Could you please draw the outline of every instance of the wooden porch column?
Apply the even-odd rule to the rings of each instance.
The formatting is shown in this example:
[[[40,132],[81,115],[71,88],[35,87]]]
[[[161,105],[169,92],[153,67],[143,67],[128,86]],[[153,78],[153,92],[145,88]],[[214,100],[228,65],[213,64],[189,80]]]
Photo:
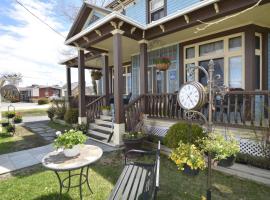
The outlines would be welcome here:
[[[122,56],[122,35],[124,32],[120,30],[116,29],[117,30],[112,31],[113,37],[113,49],[114,69],[114,109],[115,113],[114,126],[114,136],[113,141],[116,145],[120,145],[122,142],[122,135],[124,134],[125,130],[125,118],[124,114],[123,95],[123,77]]]
[[[108,59],[108,55],[106,54],[102,54],[101,61],[102,59],[102,73],[103,89],[102,94],[105,95],[104,105],[108,105],[109,103],[109,72]]]
[[[143,40],[139,42],[140,46],[140,94],[147,94],[148,90],[148,74],[147,69],[148,65],[147,48],[147,41],[145,40]]]
[[[85,63],[84,50],[78,50],[78,79],[79,89],[78,87],[79,95],[79,116],[78,120],[79,124],[86,123],[87,123],[86,113],[85,96]]]
[[[250,26],[252,27],[247,28],[245,32],[245,90],[250,91],[254,90],[256,86],[255,77],[256,71],[255,64],[255,31],[254,27]]]
[[[68,107],[70,107],[72,92],[71,89],[71,71],[70,67],[66,66],[66,71],[67,87],[67,93],[66,100],[67,98]]]

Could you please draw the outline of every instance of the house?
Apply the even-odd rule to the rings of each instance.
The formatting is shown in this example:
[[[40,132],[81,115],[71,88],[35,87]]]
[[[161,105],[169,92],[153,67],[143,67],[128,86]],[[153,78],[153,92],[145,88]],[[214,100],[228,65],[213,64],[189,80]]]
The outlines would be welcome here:
[[[96,106],[103,104],[107,104],[112,93],[114,97],[114,131],[113,140],[114,144],[120,144],[122,132],[132,129],[138,121],[138,113],[142,112],[150,118],[176,120],[183,120],[183,112],[177,104],[177,92],[184,82],[195,80],[205,84],[205,75],[198,71],[189,74],[190,66],[199,65],[207,70],[209,61],[213,59],[215,66],[215,73],[221,76],[221,83],[229,87],[231,91],[227,95],[227,100],[216,105],[214,123],[234,127],[245,127],[255,126],[259,128],[268,127],[270,118],[269,108],[270,66],[270,0],[145,0],[115,0],[103,8],[84,2],[77,17],[72,26],[64,44],[73,46],[78,49],[78,55],[61,63],[66,66],[68,87],[68,95],[71,96],[70,77],[70,68],[74,67],[78,68],[79,86],[79,123],[91,122],[100,117]],[[102,95],[92,103],[85,101],[85,69],[96,70],[101,70],[103,75],[101,81]],[[159,57],[170,57],[171,64],[166,71],[157,70],[155,62]],[[131,92],[133,101],[126,108],[123,104],[122,95]],[[99,124],[94,125],[95,129],[100,128]]]
[[[57,97],[61,97],[61,88],[58,86],[49,86],[35,85],[31,85],[33,86],[23,87],[19,88],[20,93],[20,97],[21,101],[32,102],[37,102],[38,99],[42,98]]]
[[[78,96],[79,92],[79,87],[78,82],[73,82],[71,85],[71,92],[72,96]],[[93,90],[91,86],[87,86],[85,89],[85,95],[91,96],[89,95],[94,95],[94,94]],[[68,96],[67,95],[67,84],[65,84],[62,88],[61,92],[61,96],[64,97]]]

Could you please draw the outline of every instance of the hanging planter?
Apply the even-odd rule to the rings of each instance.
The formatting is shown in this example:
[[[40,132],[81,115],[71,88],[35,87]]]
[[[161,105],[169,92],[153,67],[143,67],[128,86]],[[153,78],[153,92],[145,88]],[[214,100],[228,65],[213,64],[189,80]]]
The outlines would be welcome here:
[[[169,69],[167,68],[169,68],[171,63],[170,58],[166,57],[163,57],[159,58],[155,60],[156,68],[161,71],[165,71]]]
[[[92,71],[91,74],[92,79],[95,80],[100,80],[102,76],[102,75],[101,71],[95,70],[97,71]]]

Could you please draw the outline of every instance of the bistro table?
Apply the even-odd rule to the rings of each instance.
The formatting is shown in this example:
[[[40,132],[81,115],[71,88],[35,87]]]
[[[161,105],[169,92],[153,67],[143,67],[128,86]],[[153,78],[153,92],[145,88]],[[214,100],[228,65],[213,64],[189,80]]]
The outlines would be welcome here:
[[[69,158],[64,155],[63,151],[54,151],[45,155],[43,159],[42,158],[42,163],[44,167],[53,171],[54,171],[59,181],[60,188],[60,192],[59,199],[61,199],[62,195],[63,188],[66,188],[68,193],[71,187],[72,188],[79,187],[80,193],[80,199],[82,199],[82,186],[85,182],[86,183],[90,192],[93,193],[90,187],[90,182],[89,184],[88,176],[90,164],[94,163],[100,159],[103,153],[102,149],[96,146],[90,145],[85,145],[81,147],[80,153],[79,155],[75,157]],[[79,184],[75,185],[71,185],[71,179],[76,176],[78,177],[79,175]],[[62,179],[61,180],[60,173],[61,172],[68,172],[68,176]],[[71,172],[75,170],[80,170],[80,173],[78,173],[72,174]],[[84,172],[84,169],[86,169],[86,172]]]

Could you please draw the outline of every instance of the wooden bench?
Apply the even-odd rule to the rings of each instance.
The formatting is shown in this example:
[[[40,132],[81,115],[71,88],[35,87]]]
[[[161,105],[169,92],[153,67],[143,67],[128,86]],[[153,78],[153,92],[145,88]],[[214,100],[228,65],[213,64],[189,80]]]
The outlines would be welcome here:
[[[125,155],[125,166],[108,200],[147,200],[156,199],[158,188],[159,190],[159,180],[160,158],[160,142],[159,142],[157,151],[152,151],[132,150],[128,151]],[[128,154],[139,154],[152,156],[156,156],[154,163],[132,162],[128,162]]]

